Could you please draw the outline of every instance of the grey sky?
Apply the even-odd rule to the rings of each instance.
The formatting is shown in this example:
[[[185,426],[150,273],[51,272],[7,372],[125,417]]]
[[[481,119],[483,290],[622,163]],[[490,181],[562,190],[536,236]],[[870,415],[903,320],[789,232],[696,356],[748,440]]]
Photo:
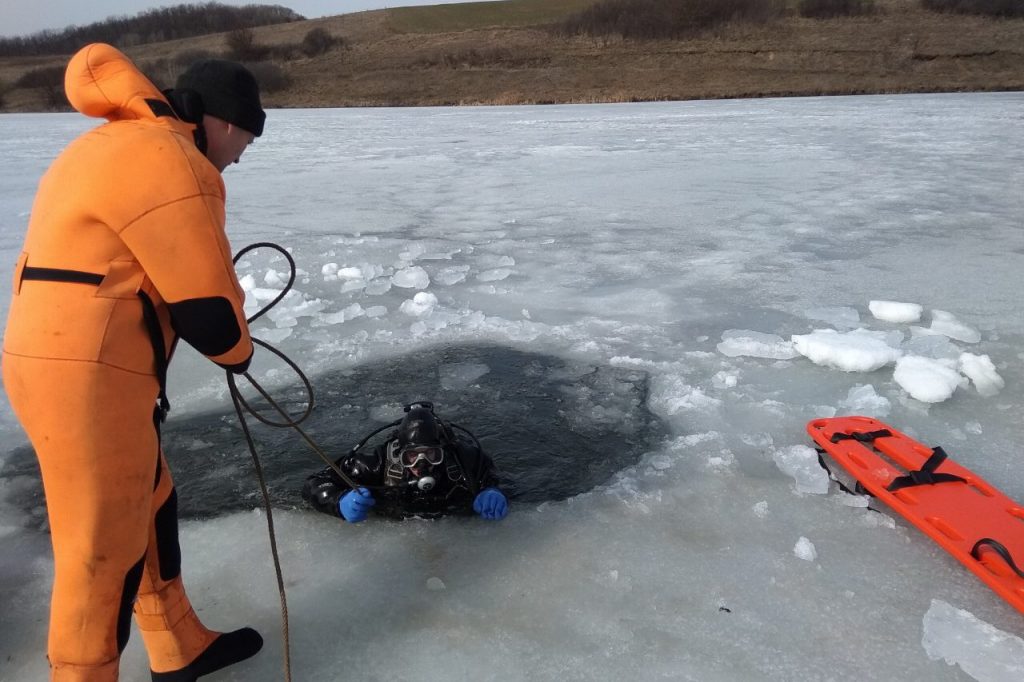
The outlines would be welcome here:
[[[0,5],[0,36],[7,37],[26,35],[46,29],[59,30],[71,25],[86,25],[112,16],[133,15],[148,9],[201,2],[205,0],[104,0],[92,0],[86,3],[79,0],[4,0]],[[266,2],[255,0],[217,0],[226,5],[273,4],[285,6],[308,18],[313,18],[387,7],[446,4],[468,0],[285,0]]]

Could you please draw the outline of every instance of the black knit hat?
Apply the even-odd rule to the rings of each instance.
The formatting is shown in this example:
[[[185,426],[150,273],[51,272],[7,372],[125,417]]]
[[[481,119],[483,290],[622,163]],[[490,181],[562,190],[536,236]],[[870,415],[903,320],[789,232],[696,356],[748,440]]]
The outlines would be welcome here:
[[[242,65],[236,62],[214,59],[206,59],[193,63],[177,80],[175,90],[192,90],[200,95],[205,113],[238,126],[258,136],[262,134],[266,115],[261,106],[258,83],[252,73]]]

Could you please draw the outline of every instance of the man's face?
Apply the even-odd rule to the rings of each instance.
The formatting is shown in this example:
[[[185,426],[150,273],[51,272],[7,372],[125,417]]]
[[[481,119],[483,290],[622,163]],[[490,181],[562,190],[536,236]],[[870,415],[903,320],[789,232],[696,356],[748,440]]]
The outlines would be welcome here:
[[[228,165],[238,162],[243,152],[256,139],[254,134],[238,126],[206,114],[204,118],[204,126],[207,138],[207,157],[220,172],[224,171]]]
[[[439,446],[432,446],[410,445],[402,449],[401,458],[403,465],[413,478],[420,478],[430,473],[434,467],[440,464],[444,458],[444,450]]]

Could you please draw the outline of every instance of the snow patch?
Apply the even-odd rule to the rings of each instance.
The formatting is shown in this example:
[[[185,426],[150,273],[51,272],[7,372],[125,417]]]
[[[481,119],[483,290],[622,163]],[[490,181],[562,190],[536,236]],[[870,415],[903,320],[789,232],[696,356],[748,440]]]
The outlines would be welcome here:
[[[420,266],[411,266],[399,270],[392,275],[391,282],[396,286],[402,288],[426,289],[430,283],[430,278],[426,271]]]
[[[810,334],[793,336],[792,341],[796,350],[816,364],[831,367],[849,372],[870,372],[896,361],[902,353],[897,347],[902,339],[902,333],[871,331],[861,328],[844,333],[833,330],[814,330]]]
[[[817,451],[813,448],[806,445],[797,445],[773,451],[772,457],[779,469],[794,479],[798,493],[825,494],[829,491],[829,477],[827,471],[820,466]]]
[[[722,342],[717,345],[718,351],[727,356],[732,357],[744,356],[774,359],[790,359],[800,356],[793,348],[792,343],[777,335],[745,330],[728,330],[722,333]]]
[[[949,312],[937,309],[932,311],[932,322],[930,330],[935,333],[941,334],[950,338],[967,343],[976,343],[980,341],[981,337],[980,332],[973,328],[959,321],[956,316]]]
[[[894,323],[906,323],[919,321],[924,308],[920,304],[880,300],[873,300],[869,302],[869,310],[875,318],[884,321]]]
[[[959,368],[974,384],[979,394],[986,397],[997,395],[1006,384],[997,371],[988,355],[977,355],[964,352],[959,359]]]
[[[801,536],[795,545],[793,551],[796,557],[809,562],[815,561],[817,557],[817,552],[815,546],[808,538]]]
[[[1017,682],[1024,678],[1024,640],[1014,635],[1002,631],[976,617],[968,611],[956,608],[944,601],[933,599],[923,619],[922,645],[930,660],[943,660],[950,665],[959,665],[962,670],[979,682]]]
[[[935,403],[944,401],[951,397],[958,386],[965,384],[966,380],[956,371],[955,366],[950,361],[938,360],[916,356],[906,356],[898,359],[893,376],[896,382],[913,398],[922,402]]]
[[[839,404],[844,413],[869,416],[879,418],[887,417],[891,409],[891,401],[883,396],[878,395],[874,387],[870,384],[862,385],[858,384],[850,389],[845,399]]]

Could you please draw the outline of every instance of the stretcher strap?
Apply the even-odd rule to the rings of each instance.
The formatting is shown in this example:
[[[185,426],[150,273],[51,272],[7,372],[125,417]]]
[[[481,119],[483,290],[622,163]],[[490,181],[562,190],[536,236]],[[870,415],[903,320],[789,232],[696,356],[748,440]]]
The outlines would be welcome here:
[[[956,475],[945,473],[935,473],[935,469],[948,457],[941,447],[935,447],[932,454],[919,470],[909,472],[908,475],[895,478],[886,489],[891,493],[901,489],[922,485],[930,485],[947,482],[957,482],[966,483],[965,479]]]
[[[841,433],[837,433],[833,434],[830,440],[832,443],[836,443],[847,440],[855,440],[864,443],[871,443],[877,438],[893,436],[889,430],[884,429],[870,432],[855,432],[851,434]]]
[[[1024,573],[1016,565],[1009,551],[999,542],[991,538],[982,538],[976,542],[971,551],[971,556],[980,562],[980,548],[987,545],[1003,559],[1018,577],[1024,578]]]

